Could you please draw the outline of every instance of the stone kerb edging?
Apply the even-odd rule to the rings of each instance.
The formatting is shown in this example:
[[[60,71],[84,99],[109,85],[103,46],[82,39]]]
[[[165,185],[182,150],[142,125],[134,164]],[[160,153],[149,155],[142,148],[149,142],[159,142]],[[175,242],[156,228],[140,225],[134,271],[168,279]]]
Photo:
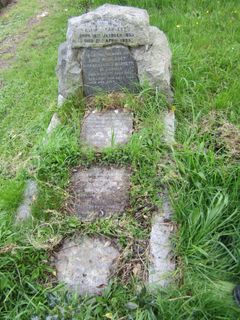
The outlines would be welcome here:
[[[59,81],[59,91],[58,102],[60,106],[68,96],[78,91],[83,89],[83,71],[82,58],[83,54],[87,48],[100,48],[118,45],[126,46],[136,61],[138,72],[139,83],[142,85],[147,81],[149,85],[166,95],[168,101],[172,101],[172,94],[170,85],[171,71],[171,51],[165,34],[157,28],[149,25],[149,17],[147,12],[142,9],[106,4],[93,11],[80,16],[69,19],[67,35],[67,41],[60,45],[58,56],[57,74]]]

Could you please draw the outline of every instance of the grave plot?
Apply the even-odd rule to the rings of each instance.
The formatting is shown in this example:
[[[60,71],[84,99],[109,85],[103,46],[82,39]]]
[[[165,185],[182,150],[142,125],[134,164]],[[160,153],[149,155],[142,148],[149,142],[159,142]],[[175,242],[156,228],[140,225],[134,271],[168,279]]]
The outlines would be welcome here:
[[[109,93],[123,91],[127,91],[131,94],[137,93],[141,85],[147,82],[150,86],[164,95],[170,102],[172,95],[170,86],[171,54],[166,37],[158,28],[149,25],[149,17],[145,10],[135,8],[109,5],[105,5],[91,12],[69,20],[67,36],[67,41],[59,47],[59,53],[57,71],[59,82],[59,95],[58,100],[60,105],[70,95],[80,90],[86,97],[94,96],[100,93]],[[95,221],[113,217],[119,221],[128,208],[130,203],[131,171],[129,167],[109,166],[105,166],[94,163],[89,168],[78,167],[73,170],[70,181],[69,196],[67,203],[68,209],[84,223],[91,223]],[[55,263],[58,280],[67,284],[68,288],[82,294],[100,294],[107,285],[115,261],[122,253],[109,243],[100,237],[91,238],[81,237],[76,240],[65,240],[60,250],[56,255]],[[130,140],[133,130],[133,113],[119,108],[114,110],[91,111],[86,113],[81,125],[80,143],[92,148],[100,154],[104,153],[104,148],[126,143]],[[172,258],[170,237],[172,232],[171,224],[165,224],[166,217],[164,213],[154,216],[152,223],[152,230],[149,234],[150,251],[149,256],[149,277],[148,282],[155,285],[164,286],[168,284],[175,267]],[[174,128],[168,116],[165,120],[165,140],[174,142],[173,132]],[[135,159],[136,163],[141,162],[142,154],[138,154],[139,159]],[[148,225],[150,225],[152,216],[148,216]],[[135,217],[142,213],[134,212]],[[114,238],[115,243],[120,239]],[[138,211],[142,207],[136,206]],[[132,269],[136,271],[137,267]]]

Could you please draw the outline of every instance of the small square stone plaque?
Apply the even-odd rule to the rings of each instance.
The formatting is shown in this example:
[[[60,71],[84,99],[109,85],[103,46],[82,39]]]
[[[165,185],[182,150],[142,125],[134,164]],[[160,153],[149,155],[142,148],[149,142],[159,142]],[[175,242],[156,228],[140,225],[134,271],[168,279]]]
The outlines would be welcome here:
[[[114,214],[119,214],[123,212],[128,205],[129,201],[130,177],[130,170],[125,168],[103,167],[99,167],[95,166],[88,169],[79,168],[74,171],[71,181],[71,196],[69,206],[74,213],[77,214],[82,221],[92,221],[98,218],[103,218],[112,216]]]
[[[81,133],[80,137],[82,142],[87,145],[99,150],[106,147],[110,147],[117,144],[123,144],[127,143],[131,136],[133,129],[133,117],[131,113],[120,110],[111,110],[104,112],[98,112],[94,111],[87,115],[84,119],[82,125]]]
[[[58,280],[65,283],[69,290],[73,291],[82,295],[96,295],[101,294],[108,284],[109,278],[114,265],[115,260],[119,257],[119,251],[114,247],[113,247],[109,241],[99,238],[89,238],[85,237],[83,238],[77,238],[73,240],[65,240],[60,250],[55,257],[55,265],[57,272],[57,276]]]
[[[126,89],[131,92],[137,92],[138,76],[137,65],[135,60],[127,47],[120,45],[116,46],[113,46],[101,48],[88,48],[84,49],[82,60],[83,78],[83,82],[84,92],[86,96],[96,95],[97,93],[106,92],[122,91]]]

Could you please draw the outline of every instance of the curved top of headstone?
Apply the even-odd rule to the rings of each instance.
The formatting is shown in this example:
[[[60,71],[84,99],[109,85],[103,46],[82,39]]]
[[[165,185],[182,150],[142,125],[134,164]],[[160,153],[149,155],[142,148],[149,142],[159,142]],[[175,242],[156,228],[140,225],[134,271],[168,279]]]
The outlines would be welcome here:
[[[101,47],[113,44],[123,44],[129,46],[136,46],[149,44],[149,16],[146,10],[132,7],[106,4],[92,11],[78,17],[74,17],[69,20],[68,24],[67,39],[72,48],[89,47]]]

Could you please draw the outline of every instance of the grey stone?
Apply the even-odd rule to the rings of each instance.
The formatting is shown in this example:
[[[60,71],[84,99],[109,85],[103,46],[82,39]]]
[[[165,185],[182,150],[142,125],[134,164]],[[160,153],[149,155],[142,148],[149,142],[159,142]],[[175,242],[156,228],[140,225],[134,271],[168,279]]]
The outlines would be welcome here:
[[[54,129],[56,129],[61,123],[61,122],[57,114],[58,113],[54,113],[52,117],[49,125],[47,129],[47,134],[50,135]]]
[[[131,113],[122,111],[117,109],[118,110],[113,110],[102,112],[93,111],[84,118],[82,125],[81,133],[80,137],[82,142],[98,150],[100,150],[106,147],[110,147],[114,145],[127,143],[131,136],[133,129],[133,117]]]
[[[130,7],[110,5],[104,5],[93,11],[78,17],[70,18],[67,35],[67,41],[64,45],[60,46],[57,73],[59,81],[59,97],[64,97],[60,100],[59,104],[70,95],[75,93],[83,88],[83,63],[82,58],[83,52],[86,52],[86,48],[105,48],[106,53],[112,50],[112,46],[117,45],[123,45],[129,48],[136,63],[137,77],[133,66],[133,77],[139,79],[141,86],[147,82],[150,86],[166,96],[169,103],[173,102],[173,95],[170,84],[171,72],[171,52],[165,34],[157,28],[149,26],[149,17],[145,10]],[[85,75],[86,85],[89,86],[87,77],[91,78],[90,84],[103,81],[104,86],[99,85],[100,89],[111,90],[117,90],[114,86],[109,87],[108,74],[105,66],[111,65],[110,61],[105,61],[104,68],[102,66],[103,58],[99,64],[92,60],[92,65],[88,64],[89,68]],[[119,67],[115,70],[123,71],[123,75],[120,74],[121,81],[124,79],[126,68]],[[112,69],[110,76],[115,80],[119,77]],[[98,56],[97,52],[104,52],[104,50],[95,51],[91,50],[87,52],[95,53],[94,59]],[[125,88],[125,81],[119,85]],[[132,73],[129,69],[128,76]],[[92,93],[86,92],[87,95]]]
[[[175,115],[174,111],[173,111],[169,110],[171,111],[166,112],[164,116],[164,139],[167,145],[168,144],[170,146],[174,144],[175,142]]]
[[[77,214],[82,221],[92,221],[98,218],[104,218],[112,216],[114,214],[119,214],[123,212],[127,206],[129,201],[130,173],[128,169],[124,168],[100,167],[95,166],[88,169],[81,169],[81,168],[74,170],[71,181],[71,192],[69,204],[69,207],[73,213]]]
[[[66,98],[68,96],[75,93],[77,91],[82,89],[82,76],[81,59],[82,51],[73,49],[65,42],[60,45],[58,53],[58,62],[56,70],[57,76],[59,81],[58,90],[59,95]]]
[[[87,13],[79,17],[76,17],[69,19],[67,35],[67,39],[72,48],[89,47],[98,47],[107,46],[113,44],[123,44],[129,46],[133,46],[144,45],[149,42],[149,36],[148,32],[149,18],[148,14],[145,10],[131,7],[106,4],[93,11]]]
[[[24,196],[23,200],[21,204],[17,210],[16,217],[16,222],[21,222],[27,220],[30,216],[31,218],[31,208],[33,204],[37,197],[38,191],[38,189],[36,181],[32,180],[28,180],[25,187]]]
[[[150,238],[150,255],[149,278],[149,282],[150,286],[154,289],[158,287],[165,287],[171,283],[173,279],[173,274],[175,270],[175,262],[172,250],[171,237],[174,231],[174,227],[170,219],[172,215],[172,211],[168,197],[165,192],[162,196],[163,202],[162,211],[157,213],[153,216],[152,222],[152,226]]]
[[[69,289],[81,295],[100,295],[102,292],[108,284],[110,275],[114,268],[114,263],[119,256],[118,250],[111,245],[110,241],[102,239],[93,239],[85,237],[77,240],[65,240],[61,249],[56,255],[55,262],[58,280],[65,283]]]
[[[112,46],[104,48],[87,48],[83,51],[82,64],[83,74],[84,92],[86,96],[98,94],[100,92],[114,92],[126,89],[131,92],[137,92],[138,79],[136,62],[133,58],[128,48],[124,46]]]
[[[58,107],[61,107],[64,103],[66,99],[65,97],[60,94],[58,96],[58,102],[57,100]]]
[[[172,93],[170,85],[171,75],[171,51],[165,34],[156,27],[149,27],[150,36],[151,40],[151,46],[144,46],[136,48],[132,48],[131,51],[134,57],[137,62],[138,68],[138,72],[139,80],[142,85],[147,82],[151,87],[155,88],[159,91],[165,95],[170,103],[172,102]]]

